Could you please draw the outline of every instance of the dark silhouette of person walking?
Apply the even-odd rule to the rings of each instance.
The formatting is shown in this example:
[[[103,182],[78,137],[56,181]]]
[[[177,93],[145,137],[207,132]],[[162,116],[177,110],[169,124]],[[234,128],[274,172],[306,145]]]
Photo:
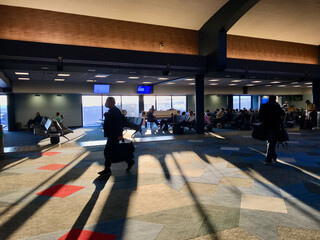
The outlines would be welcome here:
[[[267,141],[267,151],[266,162],[264,162],[268,165],[276,162],[277,160],[277,155],[275,151],[276,146],[277,142],[278,134],[280,128],[285,115],[285,113],[278,103],[276,101],[276,96],[272,95],[273,96],[269,96],[269,100],[266,104],[262,104],[260,108],[259,117],[260,120],[264,125],[266,133]]]
[[[124,140],[122,133],[123,131],[123,127],[122,116],[121,112],[115,105],[115,97],[108,97],[105,104],[106,107],[110,110],[104,114],[105,118],[104,123],[104,137],[108,138],[104,151],[105,163],[105,169],[97,174],[104,175],[112,175],[111,169],[111,165],[113,160],[117,159],[117,151],[120,140]],[[129,171],[134,164],[134,160],[126,160],[128,166],[126,171]]]

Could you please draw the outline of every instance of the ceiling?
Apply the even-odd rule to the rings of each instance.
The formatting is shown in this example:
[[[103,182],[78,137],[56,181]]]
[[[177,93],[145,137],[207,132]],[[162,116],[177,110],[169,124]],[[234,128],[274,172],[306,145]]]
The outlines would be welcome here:
[[[164,0],[160,1],[148,0],[70,0],[31,0],[27,1],[23,0],[0,0],[0,4],[69,13],[98,17],[136,22],[195,30],[199,30],[207,20],[225,4],[228,0]],[[240,19],[230,30],[228,34],[293,42],[315,45],[320,45],[320,0],[261,0]]]
[[[102,78],[96,76],[100,73],[92,72],[69,72],[63,71],[63,72],[43,70],[41,71],[31,70],[8,70],[8,69],[3,72],[14,82],[18,82],[20,81],[33,83],[36,82],[53,82],[57,79],[63,79],[63,82],[68,83],[88,83],[88,82],[100,84],[119,84],[142,85],[147,85],[158,84],[172,86],[190,86],[194,85],[194,77],[190,76],[189,77],[183,76],[164,76],[160,75],[156,76],[146,75],[138,75],[136,71],[131,74],[115,73],[106,75]],[[275,79],[257,79],[253,78],[251,79],[227,77],[211,78],[213,77],[206,77],[204,82],[205,86],[242,87],[274,86],[290,88],[307,88],[313,86],[307,81],[287,81]],[[22,72],[29,73],[26,75],[17,75],[16,72]],[[67,74],[71,74],[68,76],[59,76],[58,73]],[[26,78],[29,80],[19,80],[19,78]]]
[[[320,0],[261,0],[240,19],[228,32],[228,34],[238,35],[259,38],[285,41],[315,45],[320,45]]]

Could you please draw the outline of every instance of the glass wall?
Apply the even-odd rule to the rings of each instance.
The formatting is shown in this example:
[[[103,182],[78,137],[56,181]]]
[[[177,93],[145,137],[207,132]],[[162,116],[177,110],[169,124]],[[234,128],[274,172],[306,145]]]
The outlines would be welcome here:
[[[83,123],[83,126],[97,126],[101,125],[96,121],[98,121],[102,119],[102,101],[101,96],[82,96]]]
[[[126,110],[127,111],[127,115],[126,116],[136,117],[139,116],[139,97],[137,96],[122,96],[122,110]]]
[[[180,113],[185,112],[186,112],[187,99],[186,96],[172,96],[172,107],[177,110],[180,110]]]
[[[144,111],[149,111],[149,110],[153,104],[155,107],[155,96],[145,96],[143,97],[144,99]]]
[[[252,109],[252,96],[233,96],[233,109],[240,109],[238,110],[246,108],[248,111],[251,107]]]
[[[157,103],[156,110],[159,111],[164,111],[168,110],[172,108],[171,105],[171,96],[157,96]]]
[[[5,95],[1,95],[0,98],[0,124],[4,125],[3,126],[3,129],[7,130],[8,128],[8,124],[7,107],[7,96]]]

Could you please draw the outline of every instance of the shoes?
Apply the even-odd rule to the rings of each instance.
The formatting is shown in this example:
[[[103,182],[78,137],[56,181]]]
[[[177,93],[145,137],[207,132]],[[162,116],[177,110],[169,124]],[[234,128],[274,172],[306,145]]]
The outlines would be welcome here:
[[[135,163],[135,162],[133,159],[132,161],[128,162],[128,166],[126,170],[127,174],[131,169],[132,167]]]
[[[97,173],[100,175],[112,175],[112,173],[110,169],[106,169]]]
[[[265,165],[272,165],[273,162],[271,161],[267,161],[266,160]]]

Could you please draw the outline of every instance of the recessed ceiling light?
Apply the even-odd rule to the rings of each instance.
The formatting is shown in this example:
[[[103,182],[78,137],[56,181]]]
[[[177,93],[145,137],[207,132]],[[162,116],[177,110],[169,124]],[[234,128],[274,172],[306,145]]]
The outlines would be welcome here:
[[[292,87],[301,87],[301,85],[295,85]]]
[[[188,78],[184,80],[188,81],[193,81],[195,79],[191,78]]]
[[[30,78],[17,78],[20,80],[30,80]]]
[[[144,84],[149,84],[153,82],[151,82],[141,82]]]
[[[132,76],[128,77],[128,79],[139,79],[141,77],[135,76]]]
[[[116,81],[116,83],[125,83],[127,81]]]
[[[58,76],[62,76],[67,77],[71,75],[69,74],[59,73]]]
[[[314,83],[311,82],[307,82],[303,84],[310,85]]]
[[[255,84],[248,84],[245,86],[255,86]]]
[[[176,83],[169,82],[169,83],[166,84],[171,85],[175,84]]]
[[[29,73],[27,72],[15,72],[16,75],[29,75]]]
[[[252,81],[252,83],[261,83],[263,81],[257,80],[256,81]]]
[[[158,80],[168,80],[170,78],[166,78],[160,77],[162,78],[158,78]]]
[[[298,84],[298,82],[291,82],[291,84]]]
[[[208,85],[215,86],[213,85],[218,85],[218,83],[211,83]]]
[[[50,68],[46,67],[41,67],[42,70],[48,70]]]
[[[97,70],[93,69],[88,69],[89,72],[95,72]]]
[[[286,87],[286,85],[280,85],[277,87]]]
[[[195,85],[195,83],[189,83],[189,85]]]
[[[218,79],[212,79],[208,81],[212,82],[216,82],[220,80]]]
[[[236,86],[238,84],[227,84],[230,86]]]
[[[87,82],[96,82],[96,80],[92,80],[91,79],[87,80]]]
[[[61,81],[61,82],[65,80],[66,79],[54,79],[54,81]]]
[[[269,82],[275,84],[280,83],[279,81],[278,81],[272,81],[274,82]]]
[[[273,86],[271,85],[264,85],[267,87]]]
[[[233,80],[230,82],[242,82],[242,80]]]
[[[97,78],[105,78],[109,76],[110,75],[104,74],[98,74],[94,76]]]
[[[311,88],[313,86],[308,86],[306,87]]]

